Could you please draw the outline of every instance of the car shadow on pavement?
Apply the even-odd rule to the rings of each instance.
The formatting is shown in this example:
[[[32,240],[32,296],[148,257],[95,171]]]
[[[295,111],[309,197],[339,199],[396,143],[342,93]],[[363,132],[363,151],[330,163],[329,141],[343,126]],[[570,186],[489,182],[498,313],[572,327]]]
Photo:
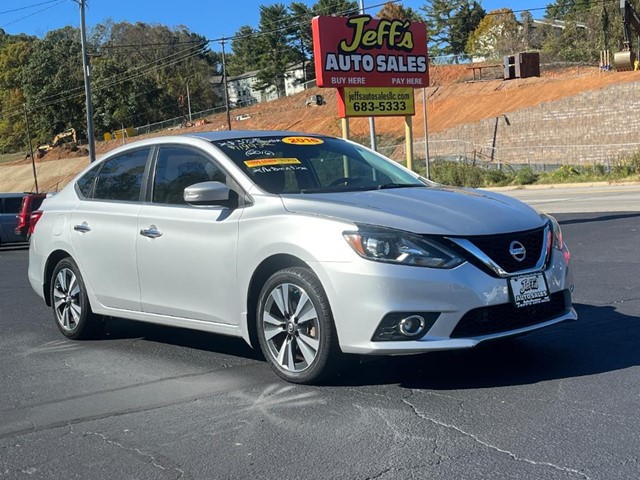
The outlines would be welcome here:
[[[572,214],[558,214],[554,215],[558,221],[562,226],[567,225],[596,222],[617,220],[640,217],[640,213],[635,212],[633,213],[616,213],[600,214],[594,215],[594,213]],[[569,216],[572,218],[564,219]]]
[[[264,360],[259,351],[252,349],[243,339],[213,334],[206,332],[159,325],[107,317],[105,321],[101,340],[112,341],[123,339],[138,340],[177,346],[204,351],[260,360]]]
[[[388,357],[365,360],[349,374],[341,376],[337,383],[343,385],[396,384],[413,389],[453,390],[508,386],[603,373],[640,365],[640,317],[631,316],[621,313],[613,306],[597,306],[581,304],[574,304],[580,320],[557,325],[520,337],[482,344],[474,349],[423,354],[416,356]]]
[[[405,388],[443,390],[485,388],[524,384],[603,373],[640,365],[640,317],[623,314],[613,306],[601,306],[574,304],[580,320],[554,326],[520,337],[484,343],[473,349],[394,357],[352,357],[343,373],[329,382],[331,386],[351,386],[397,384]],[[265,362],[261,352],[248,346],[244,340],[203,332],[118,319],[106,319],[103,340],[134,339],[235,356]]]

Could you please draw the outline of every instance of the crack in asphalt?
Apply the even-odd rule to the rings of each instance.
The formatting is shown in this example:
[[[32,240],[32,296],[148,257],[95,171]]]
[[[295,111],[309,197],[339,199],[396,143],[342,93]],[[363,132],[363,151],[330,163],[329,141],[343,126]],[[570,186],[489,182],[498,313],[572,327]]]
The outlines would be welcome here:
[[[374,480],[380,478],[384,475],[395,469],[392,467],[390,467],[378,473],[373,476],[366,477],[366,480]]]
[[[103,394],[124,391],[135,388],[149,386],[173,380],[180,380],[217,373],[233,367],[235,365],[229,366],[231,367],[211,370],[203,372],[197,372],[173,376],[163,377],[158,379],[145,382],[141,382],[108,389],[104,389],[77,395],[72,395],[62,398],[41,402],[26,404],[22,403],[21,405],[22,409],[46,406],[80,399],[92,397]],[[12,409],[0,409],[0,413],[5,413],[15,410],[11,408]]]
[[[417,407],[408,400],[416,393],[413,389],[410,395],[401,399],[403,403],[409,406],[418,418],[429,421],[434,424],[448,429],[455,430],[466,437],[487,448],[509,456],[514,460],[537,466],[545,466],[567,473],[580,476],[586,480],[591,480],[589,476],[582,472],[572,468],[560,466],[549,462],[542,462],[533,460],[523,457],[521,457],[510,451],[499,447],[483,440],[475,434],[466,431],[456,425],[445,423],[420,412]]]
[[[185,472],[179,466],[166,466],[162,465],[160,458],[156,455],[142,451],[141,449],[134,447],[128,447],[114,440],[110,439],[104,434],[97,432],[88,432],[83,432],[83,437],[90,436],[96,436],[102,439],[107,444],[115,446],[125,451],[134,453],[139,458],[144,459],[148,459],[148,463],[154,467],[164,471],[171,470],[175,470],[178,475],[175,480],[179,480],[185,477]],[[170,463],[172,461],[163,456],[164,461]]]
[[[228,394],[245,388],[258,386],[265,383],[270,383],[270,379],[264,377],[262,366],[249,364],[236,367],[244,372],[241,374],[232,374],[237,371],[233,369],[217,370],[209,374],[184,375],[173,378],[150,382],[142,384],[144,388],[140,389],[140,385],[109,391],[105,394],[97,393],[78,396],[79,399],[92,398],[96,407],[92,414],[78,415],[68,400],[45,403],[37,407],[30,406],[21,410],[0,413],[10,413],[9,418],[5,419],[0,418],[0,439],[25,434],[49,430],[72,424],[76,425],[90,421],[114,418],[135,413],[142,413],[176,405],[183,405],[222,394]],[[196,377],[190,386],[179,381],[189,377]],[[56,410],[59,421],[49,421],[52,410]],[[58,410],[59,404],[64,404],[65,408],[61,414]],[[42,417],[42,421],[39,425],[34,417]],[[151,401],[135,400],[139,398],[149,398]],[[25,421],[29,423],[29,427],[24,426]],[[116,391],[115,396],[109,395]],[[165,399],[159,402],[159,398]],[[153,387],[148,389],[149,384]]]

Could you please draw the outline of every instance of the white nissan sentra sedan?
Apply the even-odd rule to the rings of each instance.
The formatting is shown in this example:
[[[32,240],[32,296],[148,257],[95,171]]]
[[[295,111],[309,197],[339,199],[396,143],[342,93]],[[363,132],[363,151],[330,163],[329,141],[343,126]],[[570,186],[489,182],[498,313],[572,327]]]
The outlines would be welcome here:
[[[36,292],[52,307],[56,325],[67,338],[80,339],[96,335],[101,326],[100,316],[110,316],[241,337],[261,350],[276,373],[292,383],[318,383],[339,370],[345,354],[404,354],[475,347],[479,342],[522,334],[577,318],[571,303],[572,280],[568,252],[557,221],[518,201],[498,194],[436,185],[366,147],[335,137],[286,132],[232,131],[160,137],[123,146],[88,167],[58,194],[45,200],[30,246],[29,279]]]

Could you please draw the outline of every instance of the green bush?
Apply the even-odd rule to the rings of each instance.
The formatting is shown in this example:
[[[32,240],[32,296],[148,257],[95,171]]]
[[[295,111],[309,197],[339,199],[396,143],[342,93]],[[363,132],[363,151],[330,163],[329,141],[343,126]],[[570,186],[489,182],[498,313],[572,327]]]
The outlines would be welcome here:
[[[517,171],[514,178],[513,183],[517,185],[527,185],[535,183],[537,181],[538,177],[530,167],[526,167]]]
[[[480,168],[462,163],[446,161],[444,162],[437,162],[432,165],[431,170],[431,176],[432,180],[446,185],[477,188],[478,187],[484,186],[483,172]]]
[[[581,166],[563,165],[556,170],[536,173],[529,166],[516,171],[506,164],[501,170],[489,169],[454,161],[432,161],[430,171],[430,178],[435,181],[447,185],[476,188],[481,187],[493,187],[511,185],[545,184],[602,181],[617,181],[623,179],[640,179],[640,150],[634,156],[620,161],[611,167],[611,171],[609,173],[605,165],[599,164]],[[424,174],[424,165],[418,165],[419,174]]]
[[[512,182],[515,174],[512,169],[508,168],[509,169],[493,169],[485,170],[485,186],[506,186]]]
[[[576,182],[580,181],[580,172],[574,167],[570,165],[563,165],[557,169],[550,172],[545,172],[540,175],[539,179],[539,183],[563,183]]]
[[[621,161],[617,162],[612,168],[612,172],[615,176],[622,177],[626,177],[635,175],[640,174],[640,150],[635,153],[629,157]]]

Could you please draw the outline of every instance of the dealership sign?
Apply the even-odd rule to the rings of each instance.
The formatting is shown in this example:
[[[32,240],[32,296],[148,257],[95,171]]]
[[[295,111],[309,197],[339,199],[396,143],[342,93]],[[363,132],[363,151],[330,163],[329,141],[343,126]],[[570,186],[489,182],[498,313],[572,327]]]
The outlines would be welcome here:
[[[399,20],[373,19],[369,14],[352,17],[331,17],[325,16],[315,17],[312,21],[314,52],[316,71],[316,82],[319,87],[401,87],[420,88],[428,86],[428,64],[426,27],[424,23]]]

